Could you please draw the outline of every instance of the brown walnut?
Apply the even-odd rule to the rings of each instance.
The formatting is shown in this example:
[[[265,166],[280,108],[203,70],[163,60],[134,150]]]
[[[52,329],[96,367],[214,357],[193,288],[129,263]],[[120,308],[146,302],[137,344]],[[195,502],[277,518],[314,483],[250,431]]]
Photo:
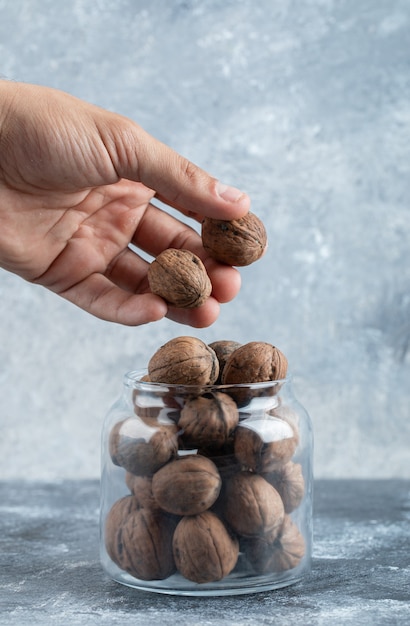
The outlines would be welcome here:
[[[277,379],[285,377],[287,369],[287,361],[283,354],[274,346],[265,342],[250,342],[241,346],[232,352],[225,365],[222,377],[222,385],[231,385],[227,391],[235,400],[240,407],[250,403],[255,398],[263,398],[267,410],[278,404],[276,398],[282,384]],[[256,386],[255,383],[266,383],[265,386]]]
[[[138,504],[138,508],[143,508],[152,509],[159,508],[152,494],[152,476],[140,476],[127,472],[125,478],[125,482],[130,491]]]
[[[291,520],[290,516],[286,515],[281,528],[276,536],[267,536],[248,539],[241,541],[241,547],[243,551],[256,573],[263,574],[276,572],[277,573],[295,568],[301,561],[305,553],[305,542],[303,536],[295,523]]]
[[[136,417],[132,417],[118,422],[111,431],[109,439],[109,449],[111,458],[114,464],[124,468],[131,473],[139,475],[151,475],[177,454],[178,446],[178,429],[175,424],[165,425],[159,425],[153,421],[149,424],[143,422]]]
[[[215,464],[209,459],[203,456],[195,454],[189,454],[180,457],[169,463],[154,474],[152,482],[152,492],[157,503],[163,510],[176,515],[195,515],[204,511],[212,506],[218,497],[221,487],[221,478]]]
[[[251,418],[243,420],[235,431],[234,442],[234,451],[237,458],[245,467],[257,472],[269,472],[281,464],[288,462],[294,454],[298,443],[291,425],[284,420],[268,415],[259,419]]]
[[[180,414],[178,426],[182,431],[181,438],[186,448],[198,448],[209,453],[217,451],[233,442],[233,433],[238,423],[239,415],[237,405],[231,397],[221,392],[213,392],[187,400]]]
[[[121,568],[133,576],[142,580],[158,580],[166,578],[175,572],[175,566],[172,549],[172,539],[176,524],[176,520],[160,511],[142,508],[129,513],[118,526],[110,525],[111,534],[108,538],[106,533],[107,552],[109,545],[112,560]]]
[[[280,380],[286,377],[288,364],[285,355],[276,347],[266,342],[260,342],[254,341],[243,345],[236,349],[231,355],[226,363],[223,374],[222,384],[233,384],[252,383],[274,381]]]
[[[257,216],[250,212],[243,217],[235,220],[229,221],[206,217],[202,223],[202,241],[205,249],[211,257],[221,262],[234,266],[246,266],[258,260],[263,254],[266,248],[267,242],[267,237],[266,230],[262,222]]]
[[[183,336],[172,339],[158,349],[151,358],[148,365],[148,369],[151,382],[184,385],[207,385],[215,383],[219,372],[219,366],[217,357],[214,351],[198,338],[187,336]]]
[[[239,553],[239,541],[230,534],[221,520],[209,510],[195,516],[183,517],[179,522],[174,533],[173,544],[173,553],[177,569],[185,578],[198,583],[206,583],[220,580],[229,574],[236,565]]]
[[[190,251],[170,248],[161,252],[150,265],[148,271],[148,279],[151,291],[165,300],[171,305],[180,308],[195,308],[201,306],[211,294],[212,285],[204,265],[199,257]]]
[[[219,384],[222,382],[222,377],[224,368],[227,361],[233,351],[242,345],[238,342],[229,340],[218,340],[207,345],[214,350],[217,356],[219,364],[219,375],[216,383]]]
[[[266,480],[259,475],[247,471],[243,471],[235,474],[227,480],[224,490],[224,517],[235,532],[243,536],[255,536],[269,533],[272,536],[278,532],[283,522],[284,514],[283,504],[279,494]]]
[[[272,471],[262,475],[279,493],[283,501],[285,513],[290,513],[298,507],[303,499],[305,488],[301,464],[289,462],[279,466]]]
[[[115,560],[117,552],[116,545],[116,539],[118,530],[129,514],[140,509],[140,504],[137,498],[132,495],[128,495],[121,498],[114,503],[108,513],[105,519],[104,533],[106,550],[111,559]]]

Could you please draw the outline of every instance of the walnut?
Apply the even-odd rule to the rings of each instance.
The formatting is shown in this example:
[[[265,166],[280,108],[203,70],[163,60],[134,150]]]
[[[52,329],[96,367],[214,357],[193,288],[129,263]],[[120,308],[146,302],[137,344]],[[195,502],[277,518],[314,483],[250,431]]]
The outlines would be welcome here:
[[[160,511],[141,508],[127,514],[119,524],[110,523],[106,528],[106,544],[110,549],[110,555],[113,561],[121,568],[133,576],[142,580],[158,580],[166,578],[175,572],[175,566],[172,549],[172,540],[177,520]]]
[[[221,392],[213,392],[187,400],[180,414],[178,426],[182,431],[181,437],[185,447],[198,448],[209,453],[225,447],[233,440],[233,433],[238,423],[239,415],[237,405],[231,397]]]
[[[281,380],[286,377],[288,364],[285,355],[277,348],[269,343],[253,341],[243,345],[236,349],[231,355],[226,363],[223,374],[222,380],[223,384],[235,384],[264,382]]]
[[[300,504],[303,499],[305,488],[301,464],[289,462],[279,466],[274,470],[262,475],[279,493],[283,501],[285,513],[289,513],[296,509]]]
[[[132,495],[128,495],[121,498],[114,503],[106,516],[105,521],[104,533],[106,550],[111,559],[115,561],[116,555],[116,534],[118,529],[129,514],[140,509],[140,504],[137,498]]]
[[[217,356],[219,364],[219,375],[216,383],[219,384],[222,382],[222,378],[223,372],[227,359],[229,358],[233,351],[242,345],[238,342],[229,340],[218,340],[207,345],[214,350]]]
[[[305,553],[305,543],[302,535],[295,523],[291,520],[290,516],[286,515],[279,533],[275,536],[269,536],[247,539],[241,542],[241,548],[257,574],[263,574],[276,572],[277,573],[295,568],[301,561]]]
[[[145,423],[133,417],[124,419],[116,424],[111,431],[109,439],[109,449],[111,458],[114,464],[122,467],[133,474],[142,475],[151,475],[177,454],[178,446],[178,429],[175,424],[165,425],[159,425],[154,421],[150,424]]]
[[[212,461],[203,456],[194,454],[189,454],[180,457],[160,469],[153,477],[152,488],[154,497],[158,505],[167,512],[177,515],[195,515],[211,507],[218,497],[221,486],[221,479],[217,469]]]
[[[180,308],[195,308],[201,306],[211,294],[212,285],[204,265],[198,256],[188,250],[169,248],[160,253],[150,265],[148,271],[148,279],[151,291],[162,298],[171,305]]]
[[[152,509],[159,508],[153,496],[152,489],[152,477],[148,476],[140,476],[127,472],[125,478],[125,483],[134,497],[137,504],[138,504],[138,508],[145,508]]]
[[[228,359],[223,370],[222,385],[230,385],[228,392],[234,398],[238,405],[243,406],[251,402],[253,398],[263,398],[267,410],[277,405],[277,400],[274,400],[281,387],[281,383],[271,381],[278,381],[286,376],[287,368],[287,359],[275,346],[265,342],[249,342],[234,350]],[[269,383],[269,385],[254,385],[261,382]]]
[[[234,531],[243,536],[255,536],[269,533],[272,537],[278,531],[282,524],[284,516],[284,510],[282,501],[277,491],[261,476],[247,471],[243,471],[235,474],[227,480],[224,490],[224,516]]]
[[[236,565],[239,553],[238,539],[231,536],[221,520],[209,510],[195,516],[183,517],[179,522],[174,533],[173,544],[173,553],[177,569],[185,578],[198,583],[206,583],[220,580],[229,574]]]
[[[212,218],[205,218],[202,223],[202,241],[205,249],[211,257],[221,262],[234,266],[246,266],[258,260],[263,254],[266,248],[267,242],[267,236],[265,228],[260,219],[249,211],[244,217],[234,220],[229,221]]]
[[[216,382],[219,371],[218,359],[215,352],[202,341],[194,337],[184,336],[172,339],[158,349],[149,361],[148,368],[150,378],[152,382],[183,385],[208,385]]]
[[[250,418],[243,420],[235,431],[234,442],[234,449],[235,455],[244,466],[256,472],[268,472],[274,469],[280,464],[288,462],[294,456],[298,441],[291,425],[284,420],[268,415],[261,418]]]

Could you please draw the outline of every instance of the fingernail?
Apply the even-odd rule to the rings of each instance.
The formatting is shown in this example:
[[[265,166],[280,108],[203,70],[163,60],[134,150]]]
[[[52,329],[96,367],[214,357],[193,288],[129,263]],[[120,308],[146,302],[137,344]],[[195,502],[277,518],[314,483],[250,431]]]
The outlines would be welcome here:
[[[221,197],[226,201],[231,202],[235,202],[239,200],[245,193],[234,187],[229,186],[225,184],[218,182],[216,188],[217,193]]]

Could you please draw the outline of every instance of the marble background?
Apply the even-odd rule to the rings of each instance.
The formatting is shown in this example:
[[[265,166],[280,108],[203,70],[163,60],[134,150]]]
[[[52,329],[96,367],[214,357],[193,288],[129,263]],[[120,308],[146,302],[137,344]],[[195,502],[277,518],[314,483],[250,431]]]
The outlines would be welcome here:
[[[271,244],[264,260],[242,271],[243,287],[235,302],[224,306],[219,320],[211,328],[198,331],[166,321],[137,328],[127,328],[97,320],[45,290],[0,271],[0,477],[5,478],[59,479],[99,476],[99,435],[104,415],[121,390],[123,372],[145,365],[152,352],[174,335],[193,334],[207,341],[228,338],[243,342],[257,340],[273,342],[287,354],[295,380],[295,390],[312,417],[315,433],[315,474],[321,477],[410,477],[410,216],[410,5],[408,0],[152,0],[74,0],[59,4],[50,0],[0,0],[0,76],[53,86],[133,118],[147,130],[224,181],[245,189],[252,197],[252,209],[265,221]]]

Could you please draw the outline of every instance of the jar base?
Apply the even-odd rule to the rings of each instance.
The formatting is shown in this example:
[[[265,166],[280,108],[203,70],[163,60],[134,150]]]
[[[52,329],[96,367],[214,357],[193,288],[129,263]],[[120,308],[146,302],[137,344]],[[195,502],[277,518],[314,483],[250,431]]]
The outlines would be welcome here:
[[[145,582],[134,578],[123,572],[119,575],[109,573],[110,578],[116,582],[128,587],[141,591],[170,595],[192,597],[211,597],[237,595],[243,595],[276,590],[299,583],[308,575],[305,568],[303,572],[295,573],[293,576],[285,575],[272,580],[272,577],[264,576],[257,577],[250,582],[249,577],[245,580],[239,578],[236,580],[231,578],[228,584],[226,580],[219,583],[203,583],[197,585],[176,574],[166,580]]]

